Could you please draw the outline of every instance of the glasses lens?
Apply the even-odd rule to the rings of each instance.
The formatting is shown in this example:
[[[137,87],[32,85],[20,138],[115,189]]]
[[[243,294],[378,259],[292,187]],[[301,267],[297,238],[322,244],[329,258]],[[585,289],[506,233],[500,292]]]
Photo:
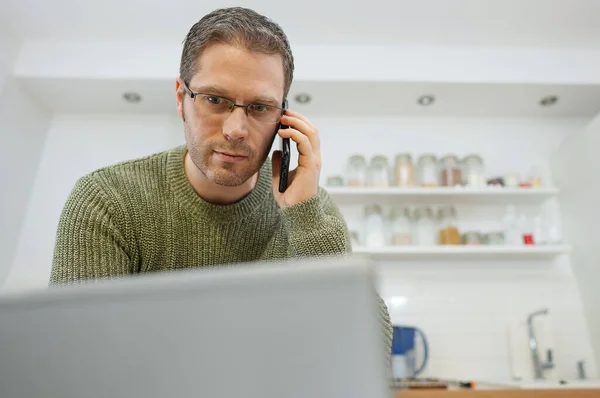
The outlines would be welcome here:
[[[212,95],[199,95],[196,99],[197,106],[205,113],[219,114],[227,112],[232,108],[233,102],[227,99],[218,96]]]
[[[248,116],[254,120],[261,123],[266,124],[275,124],[279,122],[281,118],[281,110],[275,107],[259,104],[253,104],[248,107]]]

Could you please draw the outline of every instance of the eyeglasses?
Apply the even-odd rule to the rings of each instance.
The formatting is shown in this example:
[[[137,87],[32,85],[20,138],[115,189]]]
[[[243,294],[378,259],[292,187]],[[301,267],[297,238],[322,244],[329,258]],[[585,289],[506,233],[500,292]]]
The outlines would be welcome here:
[[[264,125],[274,125],[280,122],[281,118],[284,113],[284,109],[276,106],[261,104],[253,104],[243,105],[237,104],[231,100],[220,96],[206,93],[194,92],[189,89],[186,82],[183,87],[192,99],[200,112],[204,114],[221,115],[232,112],[237,106],[245,109],[246,114],[249,119]]]

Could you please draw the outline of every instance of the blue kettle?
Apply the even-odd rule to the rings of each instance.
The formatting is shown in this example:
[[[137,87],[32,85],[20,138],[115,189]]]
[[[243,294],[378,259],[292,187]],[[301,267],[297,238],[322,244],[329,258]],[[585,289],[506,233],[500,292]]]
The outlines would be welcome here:
[[[392,355],[392,365],[393,377],[396,379],[412,379],[419,375],[425,368],[428,361],[428,344],[427,339],[423,331],[415,327],[403,326],[393,326]],[[417,335],[420,336],[423,346],[423,360],[420,366],[416,367],[416,351]]]

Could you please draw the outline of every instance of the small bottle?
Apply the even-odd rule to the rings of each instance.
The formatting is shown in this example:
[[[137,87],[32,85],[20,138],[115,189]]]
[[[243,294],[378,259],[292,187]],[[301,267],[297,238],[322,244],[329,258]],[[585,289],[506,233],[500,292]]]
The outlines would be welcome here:
[[[535,216],[534,221],[533,238],[536,245],[542,245],[547,243],[547,233],[544,221],[541,216]]]
[[[501,222],[504,235],[505,239],[505,244],[510,245],[518,245],[522,244],[521,240],[520,233],[517,228],[517,219],[515,206],[511,205],[506,206],[506,210]]]
[[[413,238],[418,246],[433,246],[437,244],[437,223],[434,217],[431,207],[428,206],[415,209],[413,218],[415,221],[413,225],[414,231]]]
[[[522,244],[527,245],[535,245],[534,237],[533,228],[531,224],[526,215],[522,214],[518,220],[518,229],[520,233],[522,240]]]
[[[413,162],[411,154],[406,153],[401,153],[396,155],[395,162],[395,185],[402,187],[409,187],[415,185],[415,175]]]
[[[383,247],[385,244],[385,225],[381,207],[376,204],[366,206],[365,211],[365,239],[364,239],[366,247]]]
[[[392,244],[404,246],[405,245],[410,245],[413,243],[412,234],[412,224],[410,212],[408,208],[394,208],[391,213],[392,229]]]

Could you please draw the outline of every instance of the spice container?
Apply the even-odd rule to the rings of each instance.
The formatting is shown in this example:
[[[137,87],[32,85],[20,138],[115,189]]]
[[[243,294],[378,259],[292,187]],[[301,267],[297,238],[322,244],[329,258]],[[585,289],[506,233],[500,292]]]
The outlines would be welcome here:
[[[462,173],[460,163],[458,159],[455,155],[447,155],[442,158],[440,162],[441,164],[441,186],[454,186],[462,184]]]
[[[495,232],[490,232],[484,235],[486,236],[483,237],[486,245],[501,245],[505,244],[505,236],[503,232],[497,231]]]
[[[339,176],[328,176],[326,182],[327,186],[332,187],[339,187],[344,186],[344,182],[343,177]]]
[[[516,173],[509,173],[504,176],[503,180],[504,184],[505,187],[514,188],[519,186],[520,184],[520,176]]]
[[[394,208],[391,213],[392,229],[392,245],[411,245],[413,241],[412,236],[412,228],[411,221],[412,217],[408,208]]]
[[[539,188],[543,186],[543,180],[541,171],[539,167],[534,166],[530,169],[529,176],[529,182],[531,186],[535,188]]]
[[[418,185],[425,187],[436,187],[439,185],[438,176],[438,165],[437,158],[432,154],[424,154],[419,157],[417,164],[417,177]]]
[[[368,171],[368,185],[372,186],[381,187],[385,187],[389,186],[390,181],[389,174],[389,166],[387,158],[383,156],[379,155],[378,156],[374,156],[371,160]]]
[[[533,226],[530,220],[525,214],[521,214],[518,219],[517,223],[518,229],[521,235],[522,239],[522,244],[527,245],[535,245]]]
[[[469,155],[464,158],[462,163],[463,165],[463,183],[465,186],[479,188],[487,186],[484,170],[484,164],[482,159],[480,156],[473,154],[474,155]]]
[[[381,207],[376,204],[365,207],[365,237],[364,242],[367,247],[381,247],[385,245],[385,233],[384,229],[385,227],[383,215]]]
[[[407,153],[397,154],[395,160],[395,185],[400,186],[412,186],[415,184],[414,179],[414,167],[411,155]]]
[[[464,245],[479,245],[483,244],[483,238],[479,232],[477,231],[468,231],[463,234],[462,239]]]
[[[463,242],[457,226],[457,220],[456,211],[453,206],[447,206],[445,207],[441,207],[438,211],[438,218],[440,222],[440,227],[439,234],[438,243],[442,245],[459,245]]]
[[[429,207],[416,208],[413,214],[414,223],[413,224],[413,238],[419,246],[431,246],[436,245],[437,239],[437,225],[432,209]]]
[[[365,186],[367,182],[367,166],[365,158],[361,155],[354,155],[349,158],[348,162],[347,175],[348,173],[347,180],[348,186]]]

